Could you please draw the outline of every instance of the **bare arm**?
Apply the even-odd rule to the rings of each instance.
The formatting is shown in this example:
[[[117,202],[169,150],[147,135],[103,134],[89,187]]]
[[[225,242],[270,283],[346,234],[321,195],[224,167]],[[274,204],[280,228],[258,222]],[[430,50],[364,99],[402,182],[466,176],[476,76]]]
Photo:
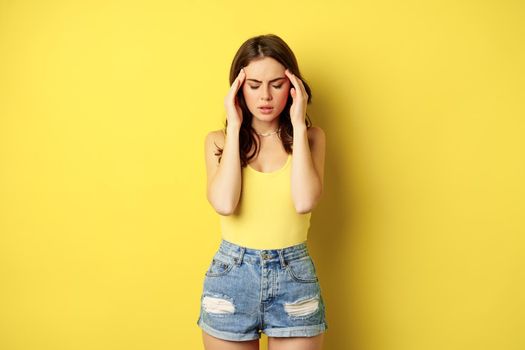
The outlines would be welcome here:
[[[209,202],[218,213],[222,215],[231,215],[235,210],[239,201],[241,189],[241,174],[239,144],[239,134],[241,127],[243,118],[242,111],[237,98],[237,94],[244,81],[246,76],[243,68],[241,68],[235,80],[234,80],[224,101],[227,117],[227,124],[226,137],[222,131],[209,133],[206,138],[205,147],[205,152],[207,172],[207,197]],[[220,164],[214,154],[215,150],[214,140],[224,145],[219,145],[223,150]]]
[[[320,128],[315,126],[308,129],[305,122],[307,104],[309,97],[307,92],[301,79],[296,76],[287,68],[285,72],[293,86],[290,90],[293,102],[290,108],[290,117],[293,128],[293,145],[291,187],[292,197],[296,211],[301,214],[305,214],[311,211],[317,204],[323,191],[324,164],[325,152],[325,136],[324,131]]]
[[[307,130],[305,126],[294,127],[291,185],[293,202],[298,213],[305,214],[313,210],[319,201],[323,191],[324,164],[325,154],[325,135],[323,130],[318,127],[312,127]],[[310,148],[309,135],[311,135],[311,146]]]
[[[239,128],[228,126],[226,138],[223,133],[211,132],[206,136],[205,145],[205,153],[207,173],[207,199],[218,214],[225,215],[230,215],[234,212],[240,198],[241,186],[241,173],[239,149]],[[221,142],[224,146],[221,161],[222,162],[218,163],[218,157],[214,155],[216,148],[214,141],[222,147]]]

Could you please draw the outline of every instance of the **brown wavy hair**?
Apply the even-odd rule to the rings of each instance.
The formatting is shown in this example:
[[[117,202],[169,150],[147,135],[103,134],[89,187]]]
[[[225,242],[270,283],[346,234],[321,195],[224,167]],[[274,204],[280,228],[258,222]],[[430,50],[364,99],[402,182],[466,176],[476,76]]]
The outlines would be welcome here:
[[[265,57],[271,57],[279,62],[298,78],[302,81],[308,96],[307,104],[311,104],[312,96],[311,89],[300,73],[296,58],[289,46],[278,36],[274,34],[267,34],[253,37],[245,41],[238,50],[232,62],[229,77],[229,85],[231,86],[242,68],[246,66],[253,60],[261,59]],[[257,155],[260,150],[255,138],[260,139],[252,125],[253,116],[249,110],[245,101],[241,86],[237,94],[237,99],[242,111],[243,118],[239,134],[239,150],[241,167],[246,167],[249,161]],[[279,116],[279,123],[280,131],[278,135],[282,142],[284,148],[288,154],[292,154],[293,136],[293,127],[289,114],[293,99],[289,92],[287,103]],[[306,123],[307,131],[312,125],[308,113],[306,113]],[[215,144],[219,150],[215,154],[221,161],[223,149],[219,147]],[[227,134],[227,118],[225,119],[223,132]],[[255,150],[249,155],[248,153],[253,147],[255,144]]]

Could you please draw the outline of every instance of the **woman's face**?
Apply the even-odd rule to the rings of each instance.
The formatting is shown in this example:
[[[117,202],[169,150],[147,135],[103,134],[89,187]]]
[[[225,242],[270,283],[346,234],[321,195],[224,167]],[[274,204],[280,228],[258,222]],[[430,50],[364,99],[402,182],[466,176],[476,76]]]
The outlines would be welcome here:
[[[246,79],[243,85],[242,91],[249,110],[257,118],[264,121],[270,121],[279,117],[285,106],[290,92],[290,81],[285,74],[286,67],[271,57],[264,57],[264,58],[252,61],[244,69],[246,75]],[[273,108],[266,111],[260,108],[262,106],[270,106]]]

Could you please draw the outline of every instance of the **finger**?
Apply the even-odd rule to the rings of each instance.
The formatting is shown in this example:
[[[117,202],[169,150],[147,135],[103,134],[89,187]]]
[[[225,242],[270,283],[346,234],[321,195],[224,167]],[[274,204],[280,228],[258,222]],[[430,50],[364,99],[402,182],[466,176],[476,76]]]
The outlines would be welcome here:
[[[297,78],[297,76],[292,73],[287,69],[285,72],[286,74],[290,76],[290,79],[295,88],[295,91],[298,95],[303,96],[307,96],[306,90],[303,83],[301,79]]]
[[[242,79],[244,79],[245,73],[243,68],[241,68],[238,74],[232,83],[232,86],[235,85],[236,82]]]
[[[291,93],[293,93],[293,97],[301,97],[302,95],[302,91],[297,78],[296,77],[292,77],[293,81],[292,79],[293,86],[291,89]]]
[[[300,78],[299,80],[292,72],[287,69],[285,72],[288,76],[295,89],[296,93],[297,91],[301,92]]]
[[[298,79],[298,82],[303,95],[306,96],[307,96],[306,89],[305,89],[303,81],[300,79]]]
[[[246,72],[245,74],[244,68],[241,68],[240,72],[239,73],[239,77],[241,84],[243,83],[246,77]]]
[[[296,84],[295,75],[294,76],[292,72],[287,69],[286,68],[285,73],[289,79],[293,86],[297,85]]]
[[[243,83],[245,79],[246,75],[244,71],[245,70],[241,68],[239,74],[236,79],[237,81],[235,85],[235,89],[234,94],[236,95]]]
[[[245,73],[243,69],[242,68],[234,81],[231,86],[229,92],[229,98],[233,98],[237,93],[245,78]]]

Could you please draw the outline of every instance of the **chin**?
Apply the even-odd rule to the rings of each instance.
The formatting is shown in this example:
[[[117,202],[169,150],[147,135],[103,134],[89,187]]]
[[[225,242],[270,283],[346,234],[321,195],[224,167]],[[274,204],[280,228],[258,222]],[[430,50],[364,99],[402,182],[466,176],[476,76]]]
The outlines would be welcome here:
[[[279,119],[279,115],[259,115],[255,114],[254,117],[259,120],[268,122],[271,121],[278,119]]]

